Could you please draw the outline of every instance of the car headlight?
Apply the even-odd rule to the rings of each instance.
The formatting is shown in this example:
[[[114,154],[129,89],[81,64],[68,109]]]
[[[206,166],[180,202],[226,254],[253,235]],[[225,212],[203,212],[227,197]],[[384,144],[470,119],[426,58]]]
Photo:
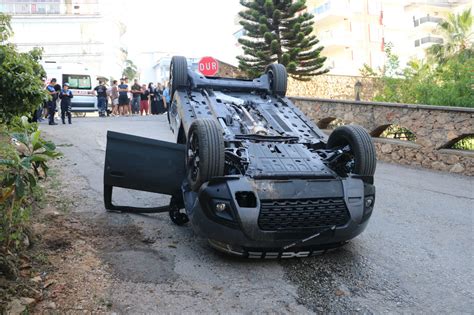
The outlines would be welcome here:
[[[374,203],[374,197],[372,196],[367,196],[366,198],[365,196],[364,204],[365,208],[372,208]]]
[[[215,211],[218,212],[222,212],[226,210],[227,206],[227,204],[223,202],[217,202],[215,205]]]
[[[365,196],[364,201],[364,208],[363,215],[361,223],[366,221],[370,216],[372,212],[374,206],[375,200],[375,196],[371,195],[367,196]]]
[[[231,221],[235,221],[232,214],[232,210],[230,202],[226,200],[213,199],[212,201],[211,208],[215,215],[220,218]]]

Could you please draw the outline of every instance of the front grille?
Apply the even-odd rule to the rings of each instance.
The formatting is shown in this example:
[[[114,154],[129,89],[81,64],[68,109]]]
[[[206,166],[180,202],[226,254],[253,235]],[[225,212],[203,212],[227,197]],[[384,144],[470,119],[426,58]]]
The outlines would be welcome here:
[[[334,226],[340,226],[346,224],[350,217],[343,198],[319,198],[317,199],[298,199],[276,200],[262,200],[258,222],[259,226],[262,230],[290,230],[307,229]]]

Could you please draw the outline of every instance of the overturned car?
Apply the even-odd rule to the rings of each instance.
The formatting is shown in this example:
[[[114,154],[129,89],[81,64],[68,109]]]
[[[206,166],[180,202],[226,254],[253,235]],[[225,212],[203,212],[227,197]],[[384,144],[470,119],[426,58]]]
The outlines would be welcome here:
[[[168,114],[171,129],[177,141],[172,143],[108,131],[104,177],[104,199],[106,209],[114,211],[147,212],[168,212],[172,221],[179,225],[190,222],[197,234],[207,239],[211,246],[226,253],[251,258],[272,258],[303,257],[341,246],[364,230],[373,211],[375,196],[373,180],[376,164],[375,148],[370,136],[362,127],[351,125],[338,127],[328,137],[286,97],[287,75],[285,67],[279,64],[271,64],[262,76],[253,80],[206,77],[188,69],[186,57],[174,56],[171,63],[170,74],[172,101]],[[137,208],[112,204],[113,186],[171,195],[169,206],[151,208]]]

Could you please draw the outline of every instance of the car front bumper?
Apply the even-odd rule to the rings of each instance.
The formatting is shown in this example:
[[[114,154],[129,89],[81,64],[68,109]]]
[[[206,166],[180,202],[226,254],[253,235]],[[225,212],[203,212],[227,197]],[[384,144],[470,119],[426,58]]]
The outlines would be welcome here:
[[[364,231],[371,215],[375,198],[375,187],[357,178],[349,178],[333,180],[324,179],[318,180],[297,179],[293,180],[256,180],[246,177],[221,177],[213,180],[203,185],[198,194],[184,188],[184,199],[186,210],[195,231],[198,235],[208,240],[211,246],[226,253],[249,258],[278,258],[305,257],[317,254],[332,248],[337,248]],[[287,219],[297,222],[290,227],[285,226],[273,229],[267,227],[262,230],[262,222],[259,218],[262,207],[262,201],[277,201],[282,200],[294,202],[302,200],[343,200],[347,210],[348,218],[341,224],[324,224],[312,227],[304,226],[305,222],[301,222],[301,228],[297,227],[299,220],[293,216]],[[225,205],[225,211],[217,211],[215,206],[220,203]],[[367,199],[371,199],[371,204],[367,207]],[[278,222],[285,224],[286,217]],[[302,216],[308,214],[303,208]],[[330,207],[324,211],[331,211]]]

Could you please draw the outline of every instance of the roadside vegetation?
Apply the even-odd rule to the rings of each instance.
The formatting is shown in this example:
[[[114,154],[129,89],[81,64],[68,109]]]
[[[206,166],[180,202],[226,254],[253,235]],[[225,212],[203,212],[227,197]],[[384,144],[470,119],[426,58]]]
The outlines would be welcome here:
[[[393,45],[387,44],[385,49],[386,61],[385,66],[379,69],[374,69],[366,65],[360,70],[362,75],[376,78],[379,92],[373,100],[389,102],[423,104],[447,106],[474,107],[473,71],[474,67],[473,20],[470,9],[456,15],[450,14],[447,19],[438,26],[437,32],[443,39],[443,44],[436,44],[427,49],[427,58],[423,60],[411,60],[406,67],[401,67],[398,56],[393,53]]]
[[[30,243],[28,224],[31,213],[38,201],[42,198],[43,192],[38,185],[38,181],[45,178],[48,170],[47,161],[59,156],[54,144],[41,138],[36,124],[28,122],[27,116],[14,121],[7,127],[1,133],[0,154],[0,252],[2,256],[0,263],[0,273],[9,278],[15,278],[17,273],[14,261],[14,253],[21,250]]]
[[[29,122],[28,116],[43,103],[46,96],[41,79],[45,73],[39,62],[41,58],[41,50],[37,49],[26,53],[19,53],[15,46],[7,42],[12,33],[9,16],[0,13],[0,303],[0,313],[4,313],[2,309],[5,296],[22,292],[12,288],[10,284],[19,284],[17,280],[25,250],[31,246],[33,237],[30,226],[30,219],[44,196],[44,190],[40,184],[41,180],[45,179],[48,173],[48,161],[57,158],[60,154],[53,143],[43,139],[36,123]]]
[[[0,13],[0,123],[5,124],[9,124],[15,118],[30,114],[41,105],[45,97],[44,87],[41,79],[45,76],[45,71],[39,63],[43,50],[37,49],[24,53],[19,52],[14,45],[8,42],[9,39],[13,34],[10,24],[10,16]]]

